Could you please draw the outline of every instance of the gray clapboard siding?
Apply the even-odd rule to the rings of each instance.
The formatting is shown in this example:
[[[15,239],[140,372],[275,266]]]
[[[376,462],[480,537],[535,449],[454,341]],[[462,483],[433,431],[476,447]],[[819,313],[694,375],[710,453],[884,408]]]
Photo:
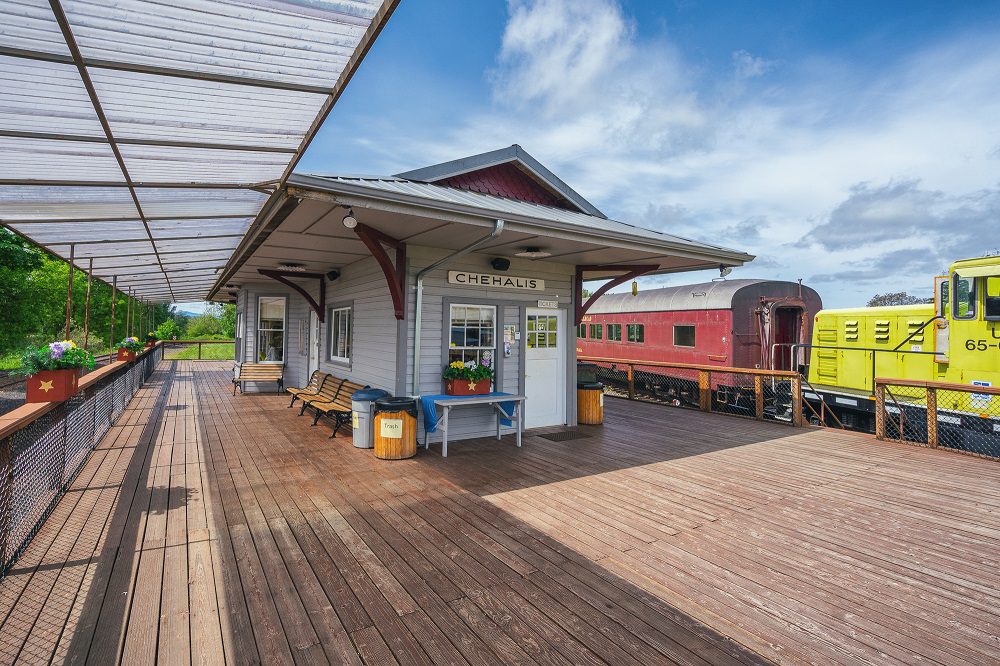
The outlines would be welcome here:
[[[302,386],[307,380],[306,374],[307,356],[300,352],[298,344],[298,322],[303,321],[308,322],[309,305],[300,295],[284,286],[276,283],[253,283],[243,286],[241,292],[245,305],[244,327],[245,331],[244,349],[241,362],[256,362],[258,300],[259,296],[284,296],[287,300],[286,309],[284,367],[283,379],[286,386]],[[248,392],[260,391],[269,392],[275,391],[275,385],[269,382],[263,383],[246,383],[244,390]]]

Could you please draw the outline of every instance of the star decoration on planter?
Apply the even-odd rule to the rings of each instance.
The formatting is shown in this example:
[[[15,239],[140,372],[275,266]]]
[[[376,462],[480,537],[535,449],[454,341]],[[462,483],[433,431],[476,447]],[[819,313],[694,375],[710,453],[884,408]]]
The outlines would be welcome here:
[[[54,389],[53,383],[52,379],[48,381],[40,381],[39,390],[46,392],[46,393]]]
[[[476,388],[476,382],[472,381],[470,381],[468,385],[468,390],[473,392]]]

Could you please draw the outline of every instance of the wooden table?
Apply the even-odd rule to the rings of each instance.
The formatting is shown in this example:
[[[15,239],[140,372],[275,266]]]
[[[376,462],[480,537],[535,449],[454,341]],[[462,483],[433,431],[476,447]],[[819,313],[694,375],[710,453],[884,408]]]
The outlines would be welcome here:
[[[449,414],[452,407],[461,406],[489,404],[493,406],[497,419],[496,433],[497,439],[501,440],[501,422],[504,418],[513,419],[516,415],[516,446],[520,448],[523,429],[523,410],[525,399],[525,395],[495,395],[491,396],[476,396],[433,400],[436,408],[443,408],[443,414],[439,422],[442,432],[442,457],[448,457],[448,432]],[[507,415],[499,405],[504,402],[515,402],[515,414]],[[429,447],[429,438],[425,437],[425,449]]]

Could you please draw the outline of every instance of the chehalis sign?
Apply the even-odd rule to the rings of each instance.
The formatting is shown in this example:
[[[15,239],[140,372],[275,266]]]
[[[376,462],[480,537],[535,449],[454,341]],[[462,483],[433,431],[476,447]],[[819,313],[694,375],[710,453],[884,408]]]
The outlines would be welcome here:
[[[448,271],[448,280],[449,284],[490,288],[500,288],[544,291],[545,287],[544,280],[535,278],[461,271]]]

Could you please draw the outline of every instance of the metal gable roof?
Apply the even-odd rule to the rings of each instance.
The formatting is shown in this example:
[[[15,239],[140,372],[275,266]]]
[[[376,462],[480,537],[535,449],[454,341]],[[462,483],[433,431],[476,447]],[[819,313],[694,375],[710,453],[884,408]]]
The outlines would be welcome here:
[[[547,206],[394,177],[338,176],[317,176],[294,174],[289,178],[289,185],[325,191],[373,196],[440,207],[457,207],[473,210],[483,215],[508,219],[519,218],[530,223],[552,222],[585,235],[600,235],[643,242],[666,250],[682,249],[722,256],[737,265],[752,260],[752,256],[742,252],[632,225],[603,217]]]
[[[96,276],[151,302],[203,299],[256,216],[278,192],[399,0],[270,0],[263,4],[235,0],[188,0],[166,3],[147,0],[9,0],[0,4],[0,148],[6,164],[0,179],[0,223],[86,270],[92,264]]]

